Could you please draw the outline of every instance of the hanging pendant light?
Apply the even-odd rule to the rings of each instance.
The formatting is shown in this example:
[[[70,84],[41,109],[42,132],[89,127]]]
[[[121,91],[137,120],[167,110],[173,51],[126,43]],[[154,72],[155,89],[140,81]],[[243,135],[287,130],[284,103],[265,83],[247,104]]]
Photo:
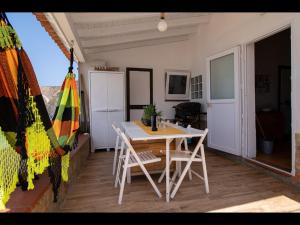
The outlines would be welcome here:
[[[161,13],[160,20],[157,26],[157,27],[160,32],[163,32],[167,30],[167,24],[165,20],[164,13]]]

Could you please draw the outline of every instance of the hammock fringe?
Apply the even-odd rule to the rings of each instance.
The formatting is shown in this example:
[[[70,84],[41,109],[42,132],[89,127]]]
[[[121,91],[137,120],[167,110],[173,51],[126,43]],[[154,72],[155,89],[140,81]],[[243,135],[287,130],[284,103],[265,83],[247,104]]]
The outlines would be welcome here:
[[[34,70],[17,34],[9,22],[5,14],[1,11],[0,18],[0,108],[4,114],[0,112],[0,209],[5,207],[10,195],[15,189],[18,183],[24,191],[34,189],[34,180],[37,174],[42,174],[47,167],[54,194],[54,201],[57,201],[59,187],[62,179],[65,183],[69,180],[68,173],[70,162],[70,151],[77,145],[79,125],[80,101],[78,94],[75,77],[73,71],[73,49],[70,50],[71,54],[70,66],[64,81],[60,92],[55,115],[52,121],[49,116],[38,84]]]

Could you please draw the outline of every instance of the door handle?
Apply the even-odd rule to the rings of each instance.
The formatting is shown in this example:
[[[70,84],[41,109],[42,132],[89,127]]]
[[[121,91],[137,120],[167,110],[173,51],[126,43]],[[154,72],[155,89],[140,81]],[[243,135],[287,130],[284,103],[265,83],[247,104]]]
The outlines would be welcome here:
[[[107,113],[108,112],[114,112],[121,111],[121,109],[115,108],[113,109],[108,109]]]

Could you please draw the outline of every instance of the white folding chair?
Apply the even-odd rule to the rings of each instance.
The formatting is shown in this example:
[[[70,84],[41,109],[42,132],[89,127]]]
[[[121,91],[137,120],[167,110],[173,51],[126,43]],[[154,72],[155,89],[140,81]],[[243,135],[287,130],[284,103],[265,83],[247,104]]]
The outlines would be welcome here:
[[[162,159],[157,157],[150,151],[139,152],[137,154],[125,134],[121,131],[121,136],[124,144],[125,144],[124,148],[121,148],[121,152],[119,158],[120,159],[118,164],[117,173],[115,180],[115,187],[117,187],[119,183],[120,189],[118,203],[121,204],[122,202],[123,195],[125,183],[126,175],[128,172],[128,168],[134,167],[139,165],[145,175],[148,179],[156,193],[161,199],[161,194],[150,175],[146,169],[144,165],[146,164],[158,162]],[[120,171],[122,166],[123,170],[123,171],[121,179],[120,178]],[[125,154],[122,153],[124,153],[124,149],[126,149]]]
[[[178,175],[179,175],[179,171],[177,170],[176,169],[171,179],[171,182],[170,189],[171,195],[169,196],[173,199],[176,194],[184,178],[188,171],[191,167],[192,162],[201,162],[202,164],[203,172],[203,176],[191,169],[191,172],[199,178],[203,180],[204,180],[206,193],[209,193],[209,188],[207,172],[204,148],[203,142],[208,132],[208,131],[207,127],[204,131],[203,135],[202,135],[193,151],[180,151],[182,152],[174,151],[170,152],[170,161],[173,162],[181,162],[185,161],[186,165],[178,179],[176,183],[175,180]],[[175,184],[175,186],[171,193],[172,184]],[[200,149],[200,154],[198,154],[198,153]]]
[[[187,138],[181,138],[178,143],[175,151],[184,153],[185,152],[189,153]],[[180,176],[182,171],[181,169],[182,165],[181,166],[181,161],[178,161],[176,164],[176,170],[178,171],[178,175]],[[165,175],[166,171],[166,169],[164,169],[164,170],[159,178],[158,183],[161,183]],[[189,179],[192,180],[192,174],[191,169],[190,167],[188,171],[189,175]],[[182,143],[184,143],[184,151],[181,150]],[[179,124],[177,121],[175,125],[179,126]],[[161,153],[165,153],[165,150],[162,150]],[[189,128],[192,126],[190,125],[189,124],[187,128]],[[171,152],[174,152],[174,150],[172,150],[169,152],[172,154]],[[171,165],[171,162],[170,163]]]
[[[117,125],[113,124],[112,125],[113,128],[117,134],[115,149],[113,165],[113,175],[115,175],[116,166],[117,162],[118,157],[120,162],[120,156],[123,155],[124,141],[122,140],[121,133],[121,129],[115,126]],[[131,183],[131,172],[129,167],[127,175],[127,183]],[[120,152],[119,157],[118,156],[118,152]],[[121,146],[120,144],[121,142]]]

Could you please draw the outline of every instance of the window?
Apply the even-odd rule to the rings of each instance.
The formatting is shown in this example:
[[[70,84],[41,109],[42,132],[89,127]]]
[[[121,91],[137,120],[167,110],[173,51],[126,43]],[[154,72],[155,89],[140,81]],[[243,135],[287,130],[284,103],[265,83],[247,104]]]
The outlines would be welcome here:
[[[202,75],[198,75],[198,76],[191,78],[191,98],[194,99],[202,99],[203,93],[203,88],[202,83],[203,85],[202,79]]]
[[[234,99],[234,54],[232,53],[218,58],[216,58],[210,61],[210,91],[211,99],[217,100],[222,99]]]

